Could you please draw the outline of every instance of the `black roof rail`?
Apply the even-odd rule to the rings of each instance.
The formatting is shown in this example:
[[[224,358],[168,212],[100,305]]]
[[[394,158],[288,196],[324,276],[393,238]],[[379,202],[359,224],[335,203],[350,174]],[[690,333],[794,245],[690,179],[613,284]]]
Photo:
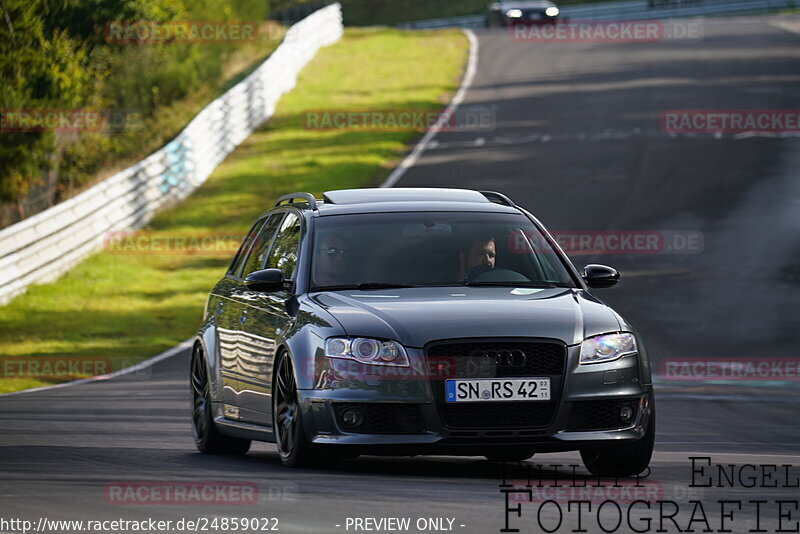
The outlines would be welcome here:
[[[317,211],[317,203],[315,197],[309,193],[303,192],[294,193],[282,196],[276,201],[275,206],[276,207],[280,205],[285,201],[289,201],[290,204],[296,199],[304,200],[309,203],[310,207],[313,211]]]
[[[515,203],[509,198],[505,195],[501,193],[490,191],[480,191],[487,199],[494,203],[501,204],[512,207],[517,207]]]

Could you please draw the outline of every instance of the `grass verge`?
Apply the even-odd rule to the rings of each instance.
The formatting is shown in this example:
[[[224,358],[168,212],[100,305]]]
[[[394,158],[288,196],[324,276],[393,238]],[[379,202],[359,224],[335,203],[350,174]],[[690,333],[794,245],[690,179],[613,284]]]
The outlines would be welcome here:
[[[162,237],[162,242],[175,236],[243,235],[254,220],[283,193],[302,190],[318,194],[328,189],[354,187],[377,182],[385,177],[411,142],[419,138],[420,131],[309,130],[303,127],[305,111],[348,109],[368,111],[442,108],[459,84],[468,53],[469,43],[459,30],[408,32],[383,28],[350,29],[339,43],[322,50],[301,74],[296,88],[280,101],[276,115],[241,145],[188,200],[154,218],[145,235]],[[201,321],[203,303],[211,286],[220,278],[235,250],[226,249],[215,255],[196,253],[157,253],[153,250],[127,250],[123,248],[95,254],[53,284],[35,286],[0,310],[0,393],[81,377],[79,372],[42,380],[26,372],[32,362],[85,361],[109,362],[114,371],[152,356],[191,336]]]

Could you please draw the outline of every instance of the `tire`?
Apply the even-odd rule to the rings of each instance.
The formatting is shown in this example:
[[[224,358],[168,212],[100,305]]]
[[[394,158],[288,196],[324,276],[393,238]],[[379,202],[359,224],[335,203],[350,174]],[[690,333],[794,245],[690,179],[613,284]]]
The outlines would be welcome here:
[[[201,453],[210,454],[242,455],[247,453],[252,441],[223,435],[219,432],[213,419],[210,396],[210,389],[209,374],[202,347],[198,344],[194,347],[190,371],[190,388],[192,403],[192,428],[195,444]]]
[[[648,423],[648,427],[644,437],[632,444],[610,448],[589,449],[580,451],[584,465],[594,476],[605,477],[631,477],[642,473],[648,466],[651,459],[655,441],[655,435],[656,423],[655,410],[653,407]]]
[[[291,359],[286,351],[279,354],[275,368],[275,375],[273,379],[273,426],[277,448],[283,465],[294,468],[315,466],[319,464],[322,457],[314,451],[312,446],[306,438],[303,429],[296,382]]]

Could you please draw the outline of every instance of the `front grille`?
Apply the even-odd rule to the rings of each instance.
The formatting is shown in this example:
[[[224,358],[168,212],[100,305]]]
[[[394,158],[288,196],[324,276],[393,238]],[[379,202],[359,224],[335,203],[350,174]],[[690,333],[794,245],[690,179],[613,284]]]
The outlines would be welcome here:
[[[337,424],[343,431],[348,432],[370,434],[423,434],[425,430],[421,409],[419,405],[398,404],[387,404],[377,403],[373,404],[337,403],[334,408]],[[363,422],[356,426],[347,425],[344,421],[342,415],[348,409],[357,410],[363,418]]]
[[[442,364],[452,369],[449,378],[537,377],[542,376],[562,375],[564,371],[565,357],[565,347],[556,343],[506,342],[481,342],[477,343],[449,343],[432,345],[426,351],[432,369]],[[524,363],[520,365],[519,353],[525,353]]]
[[[432,386],[440,418],[445,427],[459,430],[542,428],[549,426],[555,415],[559,403],[562,379],[566,362],[566,346],[557,342],[492,340],[468,341],[458,341],[434,342],[425,349],[431,370],[443,369],[447,372],[432,373]],[[511,378],[515,377],[549,377],[551,381],[551,401],[445,403],[444,398],[445,380],[459,378]]]
[[[619,416],[620,409],[627,404],[633,411],[633,421],[635,421],[638,414],[638,399],[612,399],[614,400],[584,401],[571,403],[567,427],[567,431],[585,431],[608,430],[622,428],[630,426],[631,422],[624,423]]]

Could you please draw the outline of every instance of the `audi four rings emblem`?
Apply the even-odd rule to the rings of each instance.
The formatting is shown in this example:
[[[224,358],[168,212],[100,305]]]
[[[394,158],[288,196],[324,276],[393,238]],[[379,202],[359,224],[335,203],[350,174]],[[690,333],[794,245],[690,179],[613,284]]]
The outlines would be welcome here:
[[[476,350],[469,354],[471,358],[478,358],[484,362],[493,364],[500,367],[514,367],[519,368],[524,366],[526,362],[526,355],[522,350]]]

